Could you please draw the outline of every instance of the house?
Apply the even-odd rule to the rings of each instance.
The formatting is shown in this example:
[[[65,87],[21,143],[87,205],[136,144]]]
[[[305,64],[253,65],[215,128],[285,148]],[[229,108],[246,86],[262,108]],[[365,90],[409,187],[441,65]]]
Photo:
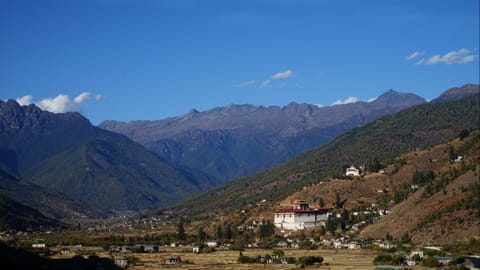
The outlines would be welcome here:
[[[305,201],[301,200],[298,200],[294,202],[293,208],[289,209],[281,209],[274,212],[274,223],[275,227],[282,229],[293,230],[302,230],[318,226],[324,225],[328,218],[328,208],[311,209]]]
[[[201,252],[202,248],[201,246],[193,246],[192,249],[193,253],[198,254]]]
[[[449,256],[447,257],[442,257],[437,255],[433,256],[436,258],[439,264],[445,266],[449,264],[453,259],[454,258]]]
[[[131,252],[131,247],[129,246],[111,246],[110,249],[111,252],[117,252],[124,253]]]
[[[413,258],[414,255],[418,255],[421,260],[424,256],[423,250],[417,248],[417,249],[412,250],[410,254],[410,258]]]
[[[47,244],[42,242],[36,242],[38,243],[33,243],[32,246],[32,248],[46,248],[47,246]]]
[[[381,248],[388,249],[395,248],[396,246],[396,244],[386,241],[383,241],[379,243],[379,247]]]
[[[406,259],[405,261],[408,266],[415,266],[417,263],[415,260],[411,259]]]
[[[357,249],[361,249],[362,247],[363,246],[359,243],[355,242],[352,242],[348,243],[348,249],[356,250]]]
[[[126,268],[128,264],[128,260],[127,259],[123,257],[118,257],[120,258],[114,258],[114,264],[122,268]]]
[[[209,248],[214,248],[219,246],[219,242],[216,240],[207,240],[206,243]]]
[[[165,264],[170,264],[168,265],[176,264],[181,262],[181,258],[179,257],[167,257],[169,258],[165,258]]]
[[[355,168],[352,164],[352,166],[346,169],[345,177],[346,176],[360,176],[360,172],[359,169]]]
[[[144,252],[151,253],[159,252],[159,246],[157,245],[139,245],[143,247]]]
[[[68,248],[62,248],[60,251],[61,254],[69,254],[70,253],[70,249]]]

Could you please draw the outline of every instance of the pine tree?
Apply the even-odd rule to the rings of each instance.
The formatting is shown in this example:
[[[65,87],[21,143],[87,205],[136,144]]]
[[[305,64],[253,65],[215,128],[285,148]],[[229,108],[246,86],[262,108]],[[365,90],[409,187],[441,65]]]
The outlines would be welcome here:
[[[186,239],[186,235],[185,230],[183,226],[183,222],[179,222],[178,224],[177,231],[177,239],[180,240],[184,240]]]

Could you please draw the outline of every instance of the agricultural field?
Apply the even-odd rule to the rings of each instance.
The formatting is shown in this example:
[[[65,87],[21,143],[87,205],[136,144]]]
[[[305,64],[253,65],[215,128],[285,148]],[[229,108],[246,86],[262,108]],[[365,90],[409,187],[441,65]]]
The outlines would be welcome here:
[[[258,263],[242,264],[237,262],[240,252],[220,248],[216,252],[198,254],[194,254],[190,248],[184,247],[162,247],[160,253],[132,253],[127,255],[117,254],[102,253],[100,249],[96,249],[96,255],[103,257],[112,257],[133,256],[138,258],[138,263],[128,269],[140,269],[144,270],[167,269],[238,269],[242,270],[251,269],[300,269],[300,265],[292,264],[262,264]],[[371,270],[381,265],[374,265],[373,260],[378,253],[370,250],[360,250],[356,251],[348,250],[311,250],[289,249],[283,249],[285,256],[298,258],[302,256],[320,256],[324,258],[322,265],[315,265],[307,267],[313,269],[348,270]],[[246,256],[261,255],[271,254],[274,250],[260,249],[247,249],[241,253]],[[165,265],[165,259],[171,257],[181,257],[182,263],[174,265]],[[74,255],[57,255],[51,258],[67,258]],[[420,270],[424,267],[417,267],[410,268]],[[89,251],[95,250],[90,247]],[[79,250],[80,253],[86,253]]]

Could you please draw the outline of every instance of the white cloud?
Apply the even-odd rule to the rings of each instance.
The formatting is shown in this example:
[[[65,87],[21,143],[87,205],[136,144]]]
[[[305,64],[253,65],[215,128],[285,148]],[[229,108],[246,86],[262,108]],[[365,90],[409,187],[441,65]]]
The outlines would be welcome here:
[[[264,80],[260,85],[260,88],[263,88],[270,85],[273,81],[277,80],[281,80],[286,79],[293,77],[294,74],[292,70],[288,70],[281,72],[271,75],[269,79]],[[281,88],[286,86],[287,85],[283,84],[278,86],[277,87]],[[297,88],[301,88],[302,86],[298,84],[296,86]]]
[[[370,98],[370,99],[366,101],[369,103],[370,103],[376,100],[378,98],[376,97],[372,98]]]
[[[268,79],[264,81],[263,81],[260,86],[260,88],[262,88],[267,86],[272,82],[270,81],[272,80]]]
[[[333,103],[332,102],[332,106],[338,105],[342,105],[346,104],[353,103],[360,101],[360,99],[356,97],[348,97],[348,98],[342,101],[343,100],[338,100]]]
[[[91,94],[88,92],[84,92],[82,93],[76,97],[74,99],[74,103],[80,104],[81,103],[90,99],[91,98]]]
[[[404,58],[407,60],[411,60],[421,56],[426,52],[421,52],[417,51],[415,52],[410,55]]]
[[[60,94],[55,97],[51,98],[47,98],[37,101],[33,101],[33,96],[29,95],[15,99],[21,106],[25,105],[34,104],[43,110],[55,113],[62,113],[75,110],[79,108],[83,104],[92,99],[91,93],[87,92],[83,92],[72,100],[71,100],[69,96],[64,94]],[[104,97],[101,95],[97,95],[93,98],[98,101]]]
[[[456,51],[452,51],[447,53],[442,56],[438,54],[431,56],[428,60],[422,59],[415,63],[415,64],[420,65],[431,65],[443,63],[448,64],[464,64],[468,63],[473,62],[476,56],[477,55],[472,55],[469,50],[463,48]]]
[[[62,113],[68,111],[70,107],[71,102],[69,96],[63,94],[59,94],[57,97],[53,98],[47,98],[39,101],[35,103],[37,106],[44,110],[49,111],[55,113]]]
[[[19,98],[16,99],[16,102],[23,106],[26,105],[28,105],[32,103],[33,97],[32,95],[26,95],[26,96]]]
[[[313,104],[316,106],[320,108],[325,107],[325,105],[319,104]]]
[[[286,71],[278,73],[275,74],[271,76],[271,79],[274,80],[285,79],[289,78],[293,76],[293,71],[289,70],[286,70]]]
[[[239,84],[232,85],[235,87],[242,88],[243,88],[250,85],[254,84],[257,81],[253,80],[249,80],[251,81],[246,81]]]

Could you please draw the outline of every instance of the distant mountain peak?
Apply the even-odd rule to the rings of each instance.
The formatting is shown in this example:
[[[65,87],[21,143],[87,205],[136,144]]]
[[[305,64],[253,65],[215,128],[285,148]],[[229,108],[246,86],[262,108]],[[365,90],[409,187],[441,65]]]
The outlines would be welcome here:
[[[186,113],[189,114],[196,114],[200,112],[194,108],[192,108]]]
[[[435,99],[432,100],[431,103],[437,103],[456,100],[460,99],[476,94],[480,93],[480,85],[474,84],[465,84],[464,86],[460,87],[454,87],[447,90],[443,92],[440,96]]]
[[[379,105],[388,106],[392,105],[399,106],[403,106],[407,107],[424,103],[427,101],[423,98],[411,93],[403,93],[390,89],[381,95],[373,101],[371,103]]]

